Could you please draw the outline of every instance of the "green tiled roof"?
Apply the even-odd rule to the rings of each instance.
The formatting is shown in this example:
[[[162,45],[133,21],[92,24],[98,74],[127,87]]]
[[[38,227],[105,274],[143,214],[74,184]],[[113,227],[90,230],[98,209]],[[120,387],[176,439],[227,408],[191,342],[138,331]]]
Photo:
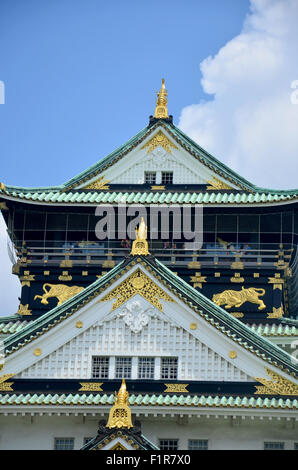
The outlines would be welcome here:
[[[22,329],[27,325],[31,323],[32,323],[32,321],[20,320],[20,316],[18,314],[18,319],[14,319],[7,322],[3,321],[1,321],[2,319],[0,316],[0,335],[10,335],[21,330]]]
[[[254,324],[255,325],[250,325],[250,328],[257,333],[262,336],[272,336],[276,337],[283,336],[297,336],[298,334],[298,328],[292,325],[274,324],[267,324],[263,325],[263,324],[258,325]]]
[[[40,192],[33,190],[27,192],[14,190],[6,187],[4,194],[15,199],[25,201],[34,201],[40,203],[55,203],[55,205],[72,204],[116,204],[120,203],[133,204],[212,204],[240,205],[286,202],[298,198],[298,190],[296,194],[261,192],[254,193],[250,192],[224,191],[189,192],[149,191],[140,192],[92,191],[71,191],[67,192],[55,191],[42,191]]]
[[[42,203],[70,204],[86,204],[117,203],[123,198],[128,203],[150,203],[155,204],[166,203],[227,204],[245,204],[272,203],[290,200],[298,198],[298,189],[290,190],[274,190],[257,187],[230,169],[188,137],[175,125],[159,120],[156,124],[147,127],[119,148],[62,185],[53,187],[27,188],[17,187],[8,185],[0,188],[0,194],[25,201],[34,201]],[[100,174],[123,157],[146,138],[159,126],[163,127],[170,134],[173,139],[195,158],[216,173],[237,186],[239,190],[195,192],[182,193],[178,192],[136,192],[130,193],[87,190],[73,190]]]
[[[167,395],[163,394],[157,395],[153,394],[139,395],[130,394],[129,399],[130,406],[178,406],[187,406],[197,408],[204,407],[253,408],[298,409],[298,399],[265,397],[267,398],[245,396],[226,396],[182,395]],[[0,394],[0,405],[5,406],[25,405],[34,406],[38,405],[83,406],[96,406],[100,405],[109,407],[113,405],[115,398],[114,394],[42,394],[31,394]]]
[[[57,324],[70,316],[80,308],[94,298],[108,286],[112,285],[118,278],[139,262],[155,277],[159,280],[177,297],[191,307],[193,311],[228,337],[232,339],[240,346],[256,355],[270,364],[284,370],[288,373],[295,376],[297,374],[298,368],[293,362],[290,355],[274,344],[251,329],[240,321],[229,314],[191,286],[156,259],[150,256],[146,257],[136,257],[130,256],[121,262],[99,279],[74,296],[24,327],[21,331],[16,332],[4,340],[5,353],[8,355],[21,348],[46,332]]]

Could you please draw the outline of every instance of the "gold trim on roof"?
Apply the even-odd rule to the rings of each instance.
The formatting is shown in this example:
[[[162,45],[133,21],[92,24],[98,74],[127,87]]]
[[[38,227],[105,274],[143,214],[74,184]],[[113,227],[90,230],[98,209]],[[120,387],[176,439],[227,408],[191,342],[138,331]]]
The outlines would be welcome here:
[[[162,84],[161,88],[159,92],[157,92],[156,104],[154,116],[156,119],[168,118],[168,114],[167,105],[168,101],[167,96],[167,91],[165,87],[165,81],[163,77],[162,80]]]
[[[77,391],[103,391],[101,385],[102,387],[103,383],[87,382],[80,382],[81,388]]]
[[[282,305],[278,308],[273,307],[273,312],[267,314],[267,318],[280,318],[282,317],[284,313],[283,307]]]
[[[163,306],[159,299],[165,300],[169,302],[174,302],[172,298],[167,294],[139,269],[131,275],[103,298],[100,302],[116,299],[112,306],[112,310],[114,310],[120,306],[129,299],[137,294],[139,294],[148,301],[155,307],[162,311],[163,311]]]
[[[106,184],[110,182],[110,180],[105,180],[103,175],[97,179],[97,180],[92,182],[84,187],[83,189],[88,189],[105,190],[109,190],[109,186],[110,185]]]
[[[0,377],[0,391],[13,391],[12,386],[15,383],[13,382],[7,382],[8,379],[15,375],[16,374],[10,373],[12,374],[4,374],[4,375]]]
[[[256,390],[255,394],[266,394],[273,395],[271,394],[286,395],[291,395],[298,396],[298,385],[294,384],[294,383],[287,379],[282,377],[266,367],[266,372],[271,378],[271,380],[266,379],[258,377],[255,377],[255,379],[263,384],[263,386],[256,386]]]
[[[172,148],[177,149],[178,149],[178,147],[170,141],[166,135],[161,131],[158,131],[145,145],[140,148],[145,150],[148,146],[147,154],[148,154],[153,151],[156,147],[160,146],[164,148],[165,151],[171,154],[172,154]]]
[[[217,178],[213,176],[212,175],[213,180],[207,180],[207,183],[209,183],[209,186],[207,186],[206,190],[213,190],[230,189],[234,189],[222,181]]]

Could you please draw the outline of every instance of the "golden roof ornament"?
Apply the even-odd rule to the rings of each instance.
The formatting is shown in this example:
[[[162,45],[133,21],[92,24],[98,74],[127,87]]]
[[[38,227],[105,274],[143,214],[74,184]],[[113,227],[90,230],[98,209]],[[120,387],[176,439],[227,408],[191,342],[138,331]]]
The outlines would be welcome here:
[[[163,77],[162,80],[162,85],[160,90],[157,94],[155,112],[154,117],[158,119],[168,118],[167,101],[168,103],[167,95],[167,91],[165,88],[165,81]]]
[[[149,254],[147,237],[147,228],[143,217],[142,216],[141,221],[139,226],[140,227],[135,229],[136,234],[136,238],[133,242],[131,253],[133,255],[147,255]]]
[[[109,414],[109,418],[106,427],[111,428],[129,428],[133,427],[131,417],[131,411],[129,407],[129,403],[128,401],[129,395],[126,389],[125,379],[123,377],[122,383],[117,395],[115,391],[116,402],[112,407]]]

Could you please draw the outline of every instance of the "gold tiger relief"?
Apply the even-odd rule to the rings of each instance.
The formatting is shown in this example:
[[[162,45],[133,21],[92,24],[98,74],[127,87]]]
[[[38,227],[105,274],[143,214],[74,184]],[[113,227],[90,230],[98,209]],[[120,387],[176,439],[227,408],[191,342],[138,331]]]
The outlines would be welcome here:
[[[221,293],[215,294],[213,295],[212,299],[215,304],[219,306],[224,306],[224,308],[229,309],[233,307],[240,307],[243,303],[248,302],[258,304],[258,309],[262,310],[266,308],[266,306],[263,301],[259,297],[265,295],[265,289],[252,287],[250,288],[245,288],[243,286],[241,291],[231,290],[226,290]]]
[[[41,304],[49,304],[47,299],[55,296],[58,300],[57,306],[61,305],[64,301],[68,299],[84,289],[83,287],[75,286],[69,286],[61,284],[53,284],[45,283],[43,286],[44,295],[35,295],[34,300],[41,299]]]

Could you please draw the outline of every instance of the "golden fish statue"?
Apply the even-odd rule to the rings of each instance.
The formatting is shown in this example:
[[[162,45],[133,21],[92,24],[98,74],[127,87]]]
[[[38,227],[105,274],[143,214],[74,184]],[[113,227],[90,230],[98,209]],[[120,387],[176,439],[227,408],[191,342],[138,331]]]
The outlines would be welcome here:
[[[112,407],[109,414],[109,418],[106,427],[111,428],[129,428],[133,427],[131,417],[131,411],[129,407],[129,403],[128,401],[129,395],[126,389],[125,379],[122,379],[122,383],[117,395],[115,391],[115,396],[116,402]]]
[[[136,238],[133,242],[131,253],[133,255],[148,255],[149,253],[148,249],[147,232],[147,228],[143,217],[142,216],[141,221],[139,226],[140,227],[135,229],[136,234]]]

